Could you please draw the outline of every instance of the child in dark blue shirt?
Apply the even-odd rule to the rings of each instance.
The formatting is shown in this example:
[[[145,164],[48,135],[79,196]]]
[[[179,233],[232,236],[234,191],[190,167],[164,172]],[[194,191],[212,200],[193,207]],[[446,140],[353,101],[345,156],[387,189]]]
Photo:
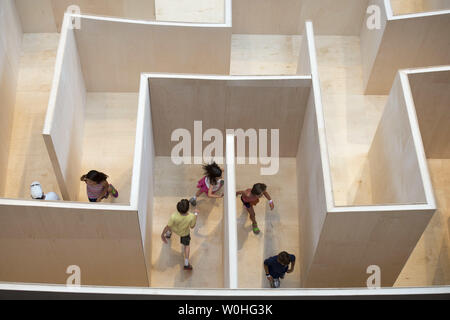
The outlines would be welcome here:
[[[291,255],[286,252],[282,252],[277,256],[269,258],[264,261],[264,267],[266,274],[266,276],[269,281],[272,288],[280,288],[280,278],[283,279],[286,273],[291,273],[294,271],[295,261],[295,255]],[[289,264],[291,264],[291,268],[289,270]]]

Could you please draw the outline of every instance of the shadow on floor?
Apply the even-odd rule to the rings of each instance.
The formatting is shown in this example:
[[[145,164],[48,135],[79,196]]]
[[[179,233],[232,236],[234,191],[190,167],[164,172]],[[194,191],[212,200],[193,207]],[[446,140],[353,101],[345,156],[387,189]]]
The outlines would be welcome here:
[[[250,235],[251,234],[253,235],[252,227],[251,223],[248,227],[244,226],[246,225],[247,220],[250,220],[249,215],[246,209],[243,207],[241,211],[241,215],[237,218],[237,222],[238,244],[238,251],[242,249],[243,249],[245,243]],[[262,234],[258,235],[259,236]]]

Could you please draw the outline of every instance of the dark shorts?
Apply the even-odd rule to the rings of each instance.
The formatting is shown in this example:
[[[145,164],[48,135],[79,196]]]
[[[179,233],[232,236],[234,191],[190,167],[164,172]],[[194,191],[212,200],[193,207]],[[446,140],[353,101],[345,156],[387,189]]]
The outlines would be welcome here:
[[[185,245],[183,246],[188,246],[190,245],[191,237],[189,234],[188,236],[182,237],[181,238],[181,244]]]
[[[92,202],[97,202],[97,198],[93,199],[95,198],[89,198],[89,201]],[[108,199],[109,195],[109,193],[108,193],[101,199]]]
[[[247,202],[244,202],[243,198],[241,196],[241,200],[246,208],[249,209],[253,206],[249,203]]]

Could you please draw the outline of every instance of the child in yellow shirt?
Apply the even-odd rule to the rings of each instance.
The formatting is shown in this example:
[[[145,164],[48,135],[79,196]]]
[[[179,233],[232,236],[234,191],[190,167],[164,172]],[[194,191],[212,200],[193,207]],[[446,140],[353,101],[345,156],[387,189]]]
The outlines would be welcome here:
[[[190,234],[190,229],[194,229],[197,221],[198,212],[196,208],[194,214],[188,212],[190,207],[190,202],[186,199],[182,199],[177,205],[177,211],[170,218],[168,224],[164,229],[161,235],[162,241],[167,244],[173,232],[181,237],[181,243],[184,247],[184,256],[185,260],[184,265],[184,270],[192,270],[193,268],[189,262],[190,248],[190,243],[191,239]]]

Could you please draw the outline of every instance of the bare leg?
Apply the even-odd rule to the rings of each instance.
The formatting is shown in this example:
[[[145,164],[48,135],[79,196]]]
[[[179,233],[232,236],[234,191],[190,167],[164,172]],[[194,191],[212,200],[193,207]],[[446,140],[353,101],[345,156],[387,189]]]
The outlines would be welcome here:
[[[247,210],[249,214],[249,216],[251,220],[254,225],[257,225],[256,216],[255,212],[253,207],[249,207],[251,208],[247,208]]]
[[[190,248],[190,246],[185,246],[184,249],[184,258],[185,256],[184,270],[191,270],[193,269],[192,266],[189,262]]]
[[[197,199],[202,193],[201,189],[199,189],[196,193],[194,197],[193,197],[189,200],[190,204],[194,207],[196,207],[197,203]]]
[[[184,255],[185,259],[189,260],[190,254],[190,246],[184,246]]]
[[[259,230],[258,225],[256,219],[256,215],[253,206],[249,207],[251,208],[247,208],[247,210],[249,214],[249,216],[252,222],[253,231],[255,234],[259,234],[260,232],[260,228]]]

